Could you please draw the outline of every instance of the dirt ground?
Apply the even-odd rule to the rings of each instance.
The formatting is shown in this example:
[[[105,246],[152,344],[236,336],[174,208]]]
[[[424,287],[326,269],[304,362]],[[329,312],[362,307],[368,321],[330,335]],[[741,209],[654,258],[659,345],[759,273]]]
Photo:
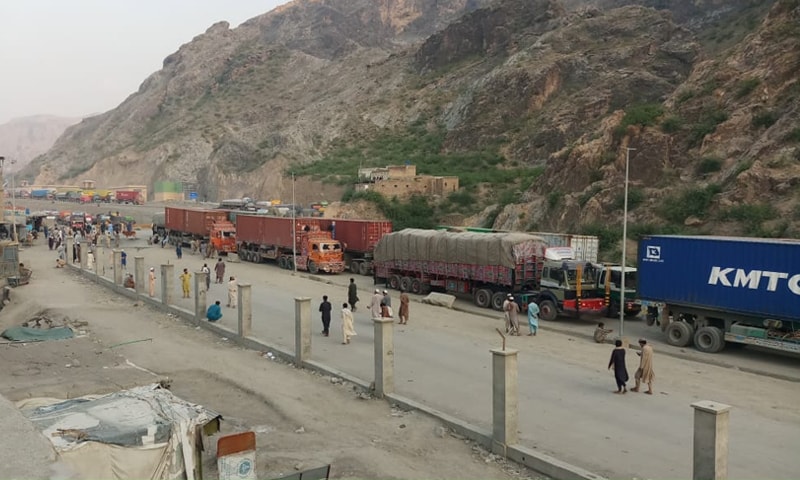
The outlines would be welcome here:
[[[68,340],[21,344],[0,344],[0,393],[13,401],[31,397],[68,398],[93,393],[104,393],[169,378],[174,394],[205,406],[224,415],[223,434],[249,430],[257,432],[259,478],[270,478],[330,463],[332,478],[541,478],[538,474],[501,459],[440,426],[436,421],[418,413],[402,411],[381,400],[363,398],[349,385],[263,357],[261,353],[243,349],[175,318],[113,294],[66,269],[54,269],[45,248],[35,247],[22,252],[21,259],[35,270],[32,284],[12,290],[12,303],[0,312],[0,329],[19,324],[44,310],[49,314],[87,323],[78,329],[78,337]],[[215,452],[216,438],[210,438],[203,466],[208,478],[216,478]]]

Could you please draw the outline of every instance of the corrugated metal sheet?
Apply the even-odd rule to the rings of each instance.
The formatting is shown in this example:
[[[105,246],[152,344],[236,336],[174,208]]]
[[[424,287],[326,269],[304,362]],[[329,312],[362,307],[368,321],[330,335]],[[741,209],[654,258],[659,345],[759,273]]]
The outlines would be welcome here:
[[[236,218],[237,241],[265,245],[272,245],[284,248],[291,248],[293,244],[292,237],[292,217],[280,217],[253,215],[248,215],[237,213]],[[301,232],[305,226],[320,228],[319,218],[297,217],[296,222],[296,231]]]
[[[176,207],[165,207],[165,214],[166,228],[173,231],[183,232],[201,236],[207,236],[210,232],[212,224],[227,221],[227,212],[219,210],[186,208]]]
[[[800,322],[800,241],[717,237],[654,236],[644,238],[639,242],[638,263],[638,292],[641,299],[677,304],[689,304],[708,308]]]
[[[319,222],[321,229],[326,230],[335,222],[335,228],[333,232],[336,239],[343,243],[345,251],[361,253],[368,253],[372,252],[377,244],[384,235],[391,233],[393,227],[392,222],[388,221],[352,220],[347,219],[321,218]]]

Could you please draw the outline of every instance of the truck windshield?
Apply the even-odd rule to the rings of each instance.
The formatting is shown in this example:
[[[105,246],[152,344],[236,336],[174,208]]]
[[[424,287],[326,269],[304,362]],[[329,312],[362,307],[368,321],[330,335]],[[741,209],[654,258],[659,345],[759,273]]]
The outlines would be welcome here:
[[[340,251],[341,249],[341,245],[337,242],[335,243],[325,243],[321,244],[321,246],[322,250],[327,252]]]
[[[637,284],[638,277],[637,275],[637,271],[626,271],[625,276],[626,290],[634,289]],[[616,288],[621,288],[621,271],[613,270],[610,277],[612,286]]]

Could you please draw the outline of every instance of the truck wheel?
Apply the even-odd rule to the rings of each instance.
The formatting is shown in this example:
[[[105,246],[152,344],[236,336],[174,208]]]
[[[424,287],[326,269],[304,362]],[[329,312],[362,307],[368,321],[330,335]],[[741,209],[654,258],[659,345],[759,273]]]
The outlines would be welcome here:
[[[284,269],[288,268],[287,267],[287,258],[282,256],[278,258],[278,264],[279,268]]]
[[[694,336],[694,340],[695,348],[700,351],[706,353],[718,353],[724,348],[725,344],[723,331],[716,327],[706,326],[698,329]]]
[[[350,264],[350,269],[351,273],[356,274],[354,273],[359,273],[360,269],[359,268],[360,262],[357,260],[353,260]]]
[[[492,296],[491,303],[491,307],[495,310],[502,311],[504,302],[508,294],[501,292],[495,292]]]
[[[312,274],[316,274],[319,272],[319,268],[314,261],[309,261],[307,265],[308,267],[308,271]]]
[[[287,256],[286,267],[289,270],[294,270],[295,266],[294,267],[294,262],[293,258]]]
[[[541,319],[547,321],[552,321],[556,320],[558,315],[558,311],[556,306],[554,302],[550,300],[543,300],[539,302],[540,316]]]
[[[411,289],[412,278],[410,277],[404,276],[400,281],[400,288],[405,291],[407,292]]]
[[[401,280],[400,276],[398,275],[393,275],[389,278],[388,285],[389,287],[396,290],[400,288]]]
[[[420,294],[422,291],[422,281],[418,279],[413,279],[411,283],[410,291],[415,294]]]
[[[358,269],[358,273],[366,277],[369,273],[369,264],[366,262],[361,262]]]
[[[476,305],[482,308],[487,308],[491,306],[492,292],[487,289],[478,289],[474,295],[474,301]]]
[[[666,329],[667,343],[674,346],[683,347],[690,345],[693,339],[693,328],[685,322],[680,321],[671,323]]]

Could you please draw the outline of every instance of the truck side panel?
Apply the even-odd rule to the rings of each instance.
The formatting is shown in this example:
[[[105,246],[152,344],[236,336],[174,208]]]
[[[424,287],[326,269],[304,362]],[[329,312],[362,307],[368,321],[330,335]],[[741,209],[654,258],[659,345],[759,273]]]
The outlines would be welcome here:
[[[334,233],[335,239],[343,243],[346,251],[363,254],[367,254],[372,252],[380,239],[385,235],[392,232],[393,224],[389,221],[350,220],[346,219],[320,218],[319,223],[321,230],[329,230],[330,226],[335,222],[335,228]]]
[[[292,226],[292,218],[288,217],[279,217],[237,214],[236,219],[237,241],[245,243],[255,243],[253,244],[276,246],[282,248],[292,248],[293,244],[292,235],[293,231]],[[301,217],[294,219],[297,223],[296,231],[300,233],[305,225],[313,226],[319,226],[319,219],[313,218]]]
[[[208,237],[213,223],[218,223],[227,221],[227,212],[222,211],[192,208],[170,207],[165,207],[165,221],[167,229],[171,231],[186,233],[204,237]]]
[[[675,304],[682,304],[767,318],[800,321],[800,241],[719,237],[651,236],[640,240],[638,256],[639,297],[645,300]]]

